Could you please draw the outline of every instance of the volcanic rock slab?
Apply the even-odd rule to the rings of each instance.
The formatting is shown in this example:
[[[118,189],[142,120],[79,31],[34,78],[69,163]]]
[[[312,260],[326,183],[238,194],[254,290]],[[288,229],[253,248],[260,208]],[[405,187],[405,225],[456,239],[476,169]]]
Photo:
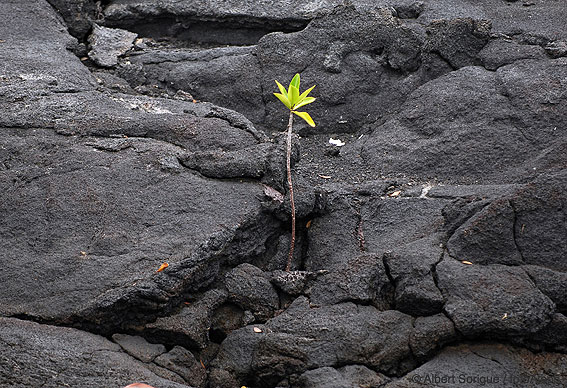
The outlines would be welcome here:
[[[78,59],[64,49],[69,38],[51,9],[45,3],[25,2],[17,6],[3,2],[3,12],[13,10],[22,14],[21,18],[11,18],[12,29],[3,23],[2,28],[10,40],[2,45],[3,69],[8,76],[2,83],[2,155],[0,212],[1,260],[5,267],[1,275],[2,299],[0,313],[5,316],[27,316],[46,321],[60,322],[89,321],[101,330],[119,327],[126,321],[151,320],[160,309],[179,302],[181,293],[203,288],[215,279],[225,247],[239,230],[253,228],[263,211],[258,197],[263,188],[256,183],[212,181],[182,167],[177,159],[181,154],[202,150],[228,151],[258,144],[258,133],[250,127],[233,127],[230,123],[237,114],[208,105],[201,107],[191,102],[143,99],[96,90],[94,79]],[[22,23],[33,16],[45,42],[24,28]],[[235,261],[248,249],[254,250],[263,244],[260,239],[239,253],[236,247],[229,256]],[[21,53],[21,47],[38,48],[35,58],[29,57],[32,50]],[[266,238],[276,226],[262,226]],[[155,272],[164,261],[170,265],[164,272]],[[50,55],[42,54],[48,47]]]
[[[164,388],[180,388],[188,386],[162,378],[150,371],[148,365],[133,358],[121,350],[120,346],[100,336],[75,329],[45,325],[11,318],[0,318],[0,346],[2,350],[0,357],[0,386],[22,388],[42,386],[48,388],[72,386],[122,387],[135,382],[142,382]]]
[[[411,332],[413,319],[409,316],[394,310],[381,312],[371,306],[358,306],[351,303],[340,304],[313,309],[306,298],[300,296],[284,313],[257,327],[248,326],[231,333],[223,343],[214,366],[229,372],[238,378],[256,380],[272,385],[288,375],[319,367],[364,363],[375,369],[389,373],[411,367],[411,353],[408,343],[408,339]],[[244,350],[246,358],[240,356]]]
[[[479,387],[493,384],[502,387],[513,388],[520,386],[534,388],[539,387],[560,388],[567,382],[566,365],[566,358],[565,354],[549,353],[533,353],[524,349],[503,345],[465,344],[447,348],[432,360],[411,372],[398,381],[384,385],[389,388],[410,388],[426,386],[447,387],[461,386],[466,387]]]

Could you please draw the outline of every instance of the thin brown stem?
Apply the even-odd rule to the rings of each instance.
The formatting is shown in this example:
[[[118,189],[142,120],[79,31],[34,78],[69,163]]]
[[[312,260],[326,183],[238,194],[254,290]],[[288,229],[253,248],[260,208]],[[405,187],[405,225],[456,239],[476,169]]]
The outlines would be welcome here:
[[[289,121],[287,131],[287,157],[286,161],[287,171],[287,178],[289,189],[290,194],[291,210],[291,219],[292,223],[291,228],[291,240],[289,253],[286,267],[286,271],[289,272],[291,268],[291,265],[293,257],[295,241],[295,209],[293,188],[291,174],[291,161],[292,139],[293,111],[290,111]]]

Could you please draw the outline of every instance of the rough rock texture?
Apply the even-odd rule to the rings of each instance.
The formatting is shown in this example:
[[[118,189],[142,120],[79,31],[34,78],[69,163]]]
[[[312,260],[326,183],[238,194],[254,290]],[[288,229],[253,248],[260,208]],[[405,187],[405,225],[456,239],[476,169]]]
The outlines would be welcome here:
[[[349,260],[342,266],[324,276],[319,277],[312,284],[309,293],[313,304],[334,304],[348,301],[365,304],[371,303],[381,310],[386,310],[390,307],[392,296],[392,286],[388,277],[386,269],[380,256],[368,254],[355,257]]]
[[[545,50],[539,45],[521,44],[509,39],[498,39],[490,42],[479,52],[479,56],[482,61],[484,67],[488,70],[495,70],[501,67],[515,62],[520,60],[529,59],[545,59]]]
[[[0,386],[31,387],[87,386],[105,388],[143,382],[157,387],[247,388],[464,386],[567,387],[567,82],[567,8],[562,0],[423,0],[283,1],[279,2],[146,0],[7,0],[0,2],[0,368]],[[285,173],[285,110],[273,96],[275,78],[284,83],[300,71],[302,90],[314,84],[316,103],[306,106],[318,125],[312,129],[295,120],[291,162],[297,213],[297,238],[291,273],[284,272],[290,240],[290,205]]]
[[[438,237],[434,235],[402,246],[394,252],[387,252],[384,256],[384,263],[389,268],[389,272],[396,286],[394,300],[396,309],[414,315],[431,315],[440,312],[445,300],[435,283],[433,271],[436,265],[441,259],[442,251]]]
[[[565,173],[563,172],[557,175],[549,177],[539,177],[535,182],[512,191],[503,197],[487,203],[453,232],[447,243],[448,253],[455,258],[479,264],[499,264],[512,265],[531,264],[565,272],[565,255],[567,248],[565,233],[567,226],[565,219],[566,185],[564,181]]]
[[[169,345],[179,344],[184,347],[202,349],[207,346],[214,313],[227,299],[226,293],[218,290],[210,290],[194,303],[186,302],[180,311],[171,315],[159,318],[155,321],[147,324],[144,328],[144,335],[156,342],[165,343]]]
[[[418,80],[403,74],[418,69],[420,38],[409,28],[398,24],[390,13],[378,12],[361,12],[351,8],[338,8],[332,15],[314,20],[305,30],[291,34],[274,33],[264,36],[255,47],[242,47],[216,48],[206,51],[148,49],[133,54],[119,71],[134,85],[145,84],[166,84],[170,87],[187,91],[198,99],[205,99],[242,112],[255,123],[271,130],[284,129],[286,117],[281,112],[279,104],[270,93],[275,86],[274,80],[301,71],[305,85],[318,84],[314,95],[319,97],[319,104],[312,109],[320,124],[329,131],[338,130],[352,130],[360,124],[394,109],[403,94]],[[349,29],[337,28],[337,25],[350,25]]]
[[[411,364],[411,355],[408,340],[412,327],[412,317],[393,310],[381,312],[371,306],[359,306],[349,303],[317,308],[312,308],[306,298],[300,297],[283,313],[255,330],[250,325],[228,336],[221,346],[215,367],[226,370],[238,378],[249,379],[257,384],[275,384],[284,377],[318,367],[364,363],[373,369],[388,373],[405,371]],[[241,355],[243,351],[247,354],[245,361]]]
[[[312,370],[305,372],[300,378],[300,383],[302,387],[309,388],[322,388],[326,387],[331,388],[355,388],[360,387],[377,388],[382,386],[389,380],[383,375],[378,374],[363,366],[357,365],[351,365],[337,370],[330,367],[325,367]]]
[[[564,106],[566,101],[557,87],[565,77],[565,59],[559,59],[546,61],[520,61],[491,72],[480,67],[465,67],[427,83],[413,92],[401,107],[399,115],[375,129],[362,146],[362,156],[368,163],[380,165],[382,174],[418,175],[465,183],[508,183],[521,180],[521,177],[532,177],[543,170],[550,169],[549,159],[558,153],[562,146],[564,135],[560,129],[566,119]]]
[[[166,352],[165,346],[161,344],[149,344],[144,338],[137,336],[133,336],[122,334],[113,334],[112,339],[122,347],[127,353],[143,362],[148,363],[153,361],[159,356]]]
[[[198,3],[167,1],[159,6],[144,0],[135,2],[115,1],[107,8],[105,22],[110,26],[130,27],[149,37],[169,37],[177,41],[211,41],[218,44],[258,44],[250,47],[225,47],[199,51],[158,47],[145,49],[131,55],[121,72],[132,84],[161,85],[187,91],[199,99],[205,99],[242,112],[255,123],[271,130],[285,127],[285,115],[279,114],[279,103],[271,95],[275,79],[291,76],[300,70],[306,83],[318,85],[316,92],[321,99],[312,109],[322,131],[333,132],[357,131],[361,124],[381,120],[397,109],[415,89],[432,79],[464,66],[485,64],[491,70],[519,59],[545,59],[544,47],[556,47],[567,38],[560,31],[566,15],[558,0],[526,7],[519,4],[463,1],[458,5],[438,1],[416,2],[401,0],[372,2],[352,1],[349,8],[339,7],[337,1],[309,2],[281,2],[270,7],[252,5],[242,1],[232,1],[217,9],[207,2]],[[301,30],[290,34],[275,33],[237,42],[242,28],[249,28],[248,37],[256,36],[261,25],[265,34],[271,31]],[[148,19],[158,21],[161,15],[161,28],[149,28]],[[506,46],[507,42],[522,47],[518,50]],[[483,50],[492,37],[495,43]]]
[[[273,316],[275,311],[279,309],[279,298],[277,292],[270,282],[269,278],[265,275],[263,271],[252,265],[245,263],[238,266],[226,275],[225,282],[228,292],[229,300],[239,305],[245,310],[250,310],[259,320],[265,320]]]
[[[193,173],[177,163],[177,155],[201,149],[234,149],[259,142],[251,132],[232,126],[224,119],[195,117],[193,103],[165,100],[157,101],[100,92],[94,89],[92,78],[78,59],[69,54],[62,57],[59,71],[42,73],[47,64],[38,59],[21,62],[17,72],[35,75],[5,84],[2,123],[2,198],[0,202],[2,259],[6,264],[1,283],[4,288],[1,311],[2,315],[23,315],[56,322],[90,321],[101,329],[150,320],[173,303],[178,303],[183,292],[201,289],[216,279],[219,265],[231,250],[231,241],[260,225],[266,239],[278,226],[266,224],[258,197],[262,187],[256,183],[211,181]],[[67,39],[52,15],[53,25],[47,24],[45,38],[55,37],[46,44],[55,46],[63,44]],[[265,249],[261,238],[244,247],[237,243],[241,255]],[[29,2],[29,15],[51,15],[49,7]],[[10,33],[23,45],[29,37],[16,30]],[[17,43],[11,41],[3,52],[17,54]],[[164,261],[170,266],[163,272],[155,272]],[[60,89],[66,83],[83,90]],[[76,84],[71,77],[80,73],[84,74]],[[26,82],[39,82],[38,88],[31,88]],[[238,261],[239,254],[230,254],[231,260]],[[8,71],[15,61],[6,61]],[[33,102],[34,109],[27,108]]]
[[[525,271],[520,268],[497,265],[483,266],[467,265],[451,259],[446,259],[437,266],[437,272],[439,279],[439,287],[447,296],[447,302],[444,308],[449,317],[455,324],[455,328],[466,336],[473,336],[490,333],[496,335],[513,335],[534,333],[540,330],[550,323],[552,314],[555,309],[555,304],[537,288]]]
[[[414,355],[419,359],[423,360],[430,356],[438,349],[445,344],[455,340],[457,337],[454,325],[452,321],[442,314],[423,317],[418,317],[414,323],[414,330],[410,337],[410,346]]]
[[[448,347],[433,359],[408,374],[398,381],[387,384],[386,388],[410,388],[427,386],[448,387],[462,386],[467,387],[495,386],[512,388],[520,386],[525,387],[543,387],[558,388],[563,386],[565,382],[565,371],[566,355],[553,353],[533,353],[524,349],[503,345],[477,344],[463,344],[463,345]]]
[[[166,1],[158,4],[152,1],[120,1],[110,1],[109,5],[105,10],[105,21],[110,25],[124,25],[153,37],[167,36],[204,43],[245,44],[255,43],[261,36],[271,31],[291,31],[303,28],[312,17],[341,2],[335,0],[325,1],[323,7],[319,4],[311,4],[295,0],[276,3],[263,3],[255,4],[240,0],[225,2],[221,7],[213,1],[189,2]]]
[[[450,255],[460,260],[464,260],[479,264],[493,264],[516,265],[522,264],[523,259],[516,246],[515,231],[516,214],[508,200],[496,200],[487,205],[459,227],[453,234],[447,243],[447,249]]]
[[[151,372],[148,365],[133,358],[121,350],[120,346],[100,336],[75,329],[44,325],[12,318],[0,318],[0,344],[2,351],[0,358],[0,386],[21,388],[42,386],[46,387],[79,386],[83,385],[100,387],[107,386],[121,387],[136,382],[145,382],[151,385],[167,388],[180,388],[185,386],[162,378]]]
[[[91,49],[88,54],[90,58],[94,61],[96,65],[103,67],[112,67],[118,64],[118,57],[124,54],[133,47],[133,43],[137,36],[138,35],[125,30],[102,27],[94,24],[93,32],[89,37],[89,44]]]
[[[352,0],[351,3],[362,9],[371,9],[392,7],[401,19],[415,19],[424,24],[436,19],[451,19],[469,17],[480,19],[492,19],[499,33],[522,35],[528,36],[538,34],[548,39],[559,39],[567,37],[567,33],[554,27],[564,21],[565,11],[561,0],[553,0],[546,2],[542,0],[530,1],[506,1],[495,3],[490,0],[464,0],[456,4],[448,0],[435,1],[389,0],[368,1],[364,0]],[[221,21],[233,17],[249,18],[256,22],[273,23],[298,20],[308,21],[316,15],[325,13],[342,3],[338,1],[329,0],[317,2],[304,2],[297,0],[289,0],[268,6],[264,4],[256,6],[242,0],[231,0],[220,6],[213,1],[193,2],[181,2],[173,0],[162,1],[158,7],[152,0],[112,0],[110,6],[105,10],[106,16],[112,23],[131,22],[150,17],[175,15],[180,18],[200,18],[205,21]]]
[[[415,241],[415,249],[423,249],[430,262],[438,261],[438,254],[431,246],[433,237],[425,238],[442,229],[443,222],[442,209],[449,204],[450,200],[409,197],[401,197],[391,198],[384,193],[388,190],[388,185],[377,184],[369,186],[366,190],[355,195],[338,191],[329,193],[325,215],[315,219],[311,225],[309,233],[311,239],[306,266],[308,270],[334,270],[336,266],[345,264],[348,260],[365,252],[375,253],[380,256],[396,247]]]
[[[64,19],[70,34],[80,40],[84,39],[92,27],[92,22],[102,16],[102,10],[100,7],[100,3],[98,3],[93,0],[47,0],[61,16]]]
[[[565,313],[567,312],[567,289],[561,285],[567,284],[567,273],[560,271],[556,271],[538,266],[525,266],[524,268],[532,280],[541,291],[555,303],[558,311]]]
[[[204,387],[206,380],[206,371],[199,361],[197,361],[192,353],[180,346],[175,346],[172,350],[157,357],[154,361],[155,363],[176,373],[183,378],[183,380],[192,386],[199,387]]]

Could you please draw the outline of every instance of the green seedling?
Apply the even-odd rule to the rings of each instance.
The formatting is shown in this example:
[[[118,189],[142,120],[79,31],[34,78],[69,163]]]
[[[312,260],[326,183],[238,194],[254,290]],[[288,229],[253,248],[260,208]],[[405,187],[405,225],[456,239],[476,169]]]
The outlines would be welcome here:
[[[308,97],[308,94],[312,91],[315,85],[300,94],[299,88],[300,86],[300,74],[296,74],[291,81],[287,90],[277,80],[275,81],[279,89],[280,93],[273,93],[290,111],[287,132],[287,153],[286,157],[287,177],[290,195],[292,228],[291,231],[291,240],[287,263],[286,267],[286,271],[290,271],[294,251],[295,239],[295,209],[293,188],[291,174],[291,162],[292,132],[293,120],[294,114],[300,117],[308,123],[311,127],[315,127],[315,123],[311,117],[307,112],[301,112],[296,110],[315,101],[315,97]]]

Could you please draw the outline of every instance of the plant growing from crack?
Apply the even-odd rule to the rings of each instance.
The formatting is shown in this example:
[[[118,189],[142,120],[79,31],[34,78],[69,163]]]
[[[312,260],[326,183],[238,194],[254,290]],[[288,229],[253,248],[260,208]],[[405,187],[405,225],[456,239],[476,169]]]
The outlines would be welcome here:
[[[315,101],[315,97],[308,97],[308,94],[312,91],[315,85],[300,94],[299,90],[300,84],[300,74],[296,74],[291,81],[287,90],[277,80],[275,81],[279,89],[280,93],[273,93],[289,110],[289,120],[287,130],[287,149],[286,156],[287,178],[290,196],[291,212],[291,240],[289,253],[285,271],[289,272],[291,268],[291,264],[293,256],[295,243],[295,212],[294,195],[291,174],[291,162],[292,132],[293,120],[294,114],[300,117],[307,122],[310,126],[315,127],[315,123],[311,117],[307,112],[301,112],[296,110]]]

